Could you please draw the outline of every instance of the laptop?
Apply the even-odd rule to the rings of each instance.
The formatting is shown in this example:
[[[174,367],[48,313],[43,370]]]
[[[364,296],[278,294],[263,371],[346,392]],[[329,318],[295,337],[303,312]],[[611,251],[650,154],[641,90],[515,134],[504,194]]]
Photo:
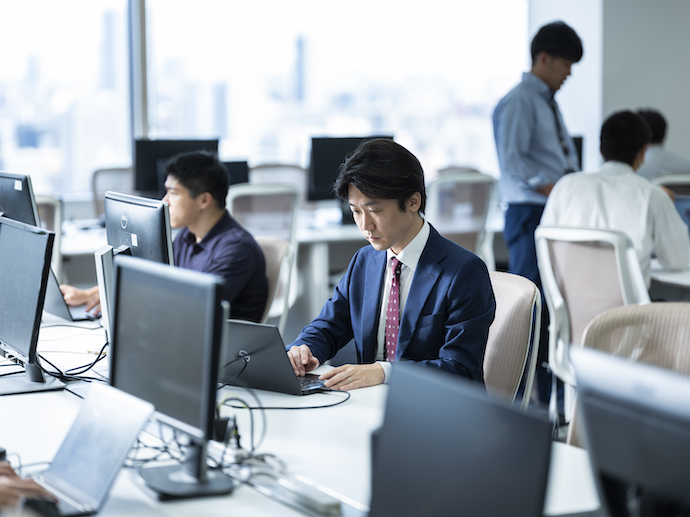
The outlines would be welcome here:
[[[492,516],[531,517],[542,516],[550,462],[552,426],[545,412],[525,412],[504,402],[488,398],[484,387],[460,377],[426,366],[406,362],[392,364],[391,382],[382,427],[372,438],[372,497],[369,517],[381,517],[407,515],[454,516]]]
[[[58,499],[56,506],[58,515],[68,516],[91,515],[102,509],[112,486],[137,436],[154,412],[153,405],[110,386],[93,383],[72,426],[66,436],[48,469],[33,478]]]
[[[44,306],[44,311],[66,320],[74,322],[79,321],[86,321],[99,319],[96,315],[86,311],[85,305],[81,306],[71,307],[67,305],[60,289],[59,284],[51,268],[49,275]]]
[[[278,329],[274,326],[237,320],[225,320],[225,325],[219,373],[219,383],[297,395],[305,395],[329,390],[315,374],[307,374],[303,377],[296,377]]]

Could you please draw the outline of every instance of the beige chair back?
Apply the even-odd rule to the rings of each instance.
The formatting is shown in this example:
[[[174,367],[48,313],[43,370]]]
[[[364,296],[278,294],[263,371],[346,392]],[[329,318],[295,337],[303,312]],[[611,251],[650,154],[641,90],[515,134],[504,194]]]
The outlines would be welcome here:
[[[523,409],[528,406],[534,379],[538,350],[541,315],[541,293],[534,283],[521,276],[500,272],[490,272],[490,277],[496,301],[496,311],[494,320],[490,328],[483,364],[485,384],[489,394],[513,402],[524,378],[524,392],[522,402]]]
[[[256,240],[263,252],[266,265],[266,275],[268,282],[268,291],[267,302],[261,322],[266,323],[269,318],[272,306],[277,303],[280,307],[280,320],[278,325],[279,331],[283,333],[289,307],[289,295],[291,274],[294,260],[294,255],[291,244],[285,240],[269,236],[257,236]]]
[[[107,168],[94,171],[92,177],[92,192],[94,203],[95,216],[97,217],[104,212],[104,196],[106,192],[111,191],[126,194],[134,194],[134,176],[132,168]]]
[[[600,350],[635,361],[639,361],[685,374],[690,376],[690,303],[651,303],[644,305],[630,305],[611,309],[597,316],[586,328],[583,335],[583,346]],[[568,443],[581,446],[578,411],[576,411],[568,431]]]

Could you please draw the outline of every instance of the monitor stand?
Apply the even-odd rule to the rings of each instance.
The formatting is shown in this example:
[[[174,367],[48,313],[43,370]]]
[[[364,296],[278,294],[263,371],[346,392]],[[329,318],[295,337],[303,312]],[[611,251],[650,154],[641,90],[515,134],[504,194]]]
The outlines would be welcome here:
[[[187,447],[187,456],[182,464],[148,467],[141,467],[138,472],[141,479],[147,487],[157,493],[160,499],[174,499],[204,497],[229,494],[235,486],[234,480],[219,470],[209,470],[206,464],[207,450],[207,445],[204,441],[203,445],[190,443]]]
[[[9,395],[61,390],[65,387],[64,383],[50,376],[44,377],[37,364],[31,363],[27,363],[25,366],[25,371],[16,375],[7,375],[0,378],[0,396]]]

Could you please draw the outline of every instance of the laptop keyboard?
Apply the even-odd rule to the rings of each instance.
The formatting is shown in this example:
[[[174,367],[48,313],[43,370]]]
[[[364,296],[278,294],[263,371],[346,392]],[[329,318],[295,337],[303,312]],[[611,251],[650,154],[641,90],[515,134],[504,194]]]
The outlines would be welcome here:
[[[95,320],[99,318],[93,314],[86,311],[85,305],[82,306],[74,306],[68,307],[73,321],[78,321]]]
[[[300,384],[302,391],[310,391],[321,388],[324,388],[324,381],[319,379],[315,377],[298,376],[297,378]]]

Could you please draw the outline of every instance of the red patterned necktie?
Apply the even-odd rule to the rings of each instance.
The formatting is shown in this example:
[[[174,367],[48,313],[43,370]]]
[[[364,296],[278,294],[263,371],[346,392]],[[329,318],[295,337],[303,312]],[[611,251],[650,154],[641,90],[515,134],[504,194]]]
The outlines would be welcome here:
[[[393,257],[391,262],[391,266],[393,270],[393,274],[389,296],[386,318],[385,341],[385,359],[390,362],[394,361],[398,339],[400,311],[399,307],[400,301],[400,292],[399,288],[400,280],[400,275],[402,264],[397,258]]]

